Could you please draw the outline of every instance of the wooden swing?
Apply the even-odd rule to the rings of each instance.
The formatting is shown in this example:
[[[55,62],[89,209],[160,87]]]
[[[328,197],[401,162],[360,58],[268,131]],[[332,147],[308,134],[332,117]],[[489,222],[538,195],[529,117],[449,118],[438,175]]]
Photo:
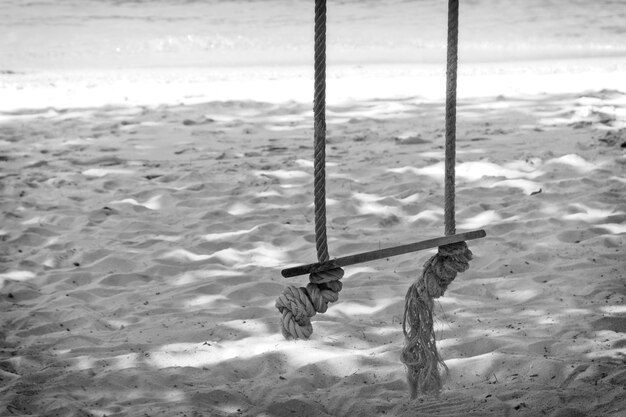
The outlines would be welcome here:
[[[314,112],[314,192],[316,245],[318,262],[284,269],[281,274],[287,278],[309,273],[311,282],[305,287],[287,286],[275,303],[282,316],[282,331],[285,338],[308,339],[312,332],[311,317],[327,310],[329,302],[335,302],[342,287],[343,267],[430,248],[439,247],[438,253],[426,262],[422,276],[410,287],[406,295],[403,328],[405,343],[401,359],[407,367],[411,398],[419,393],[438,392],[442,386],[439,368],[446,366],[437,354],[433,324],[433,299],[441,296],[456,274],[467,269],[472,255],[464,241],[486,237],[485,230],[477,230],[456,234],[455,217],[455,153],[456,131],[456,94],[458,31],[458,0],[449,0],[448,11],[448,29],[445,130],[445,169],[444,212],[445,236],[393,247],[331,259],[328,253],[326,230],[325,161],[326,124],[325,117],[326,61],[326,0],[315,0],[315,53],[314,57],[315,73]]]

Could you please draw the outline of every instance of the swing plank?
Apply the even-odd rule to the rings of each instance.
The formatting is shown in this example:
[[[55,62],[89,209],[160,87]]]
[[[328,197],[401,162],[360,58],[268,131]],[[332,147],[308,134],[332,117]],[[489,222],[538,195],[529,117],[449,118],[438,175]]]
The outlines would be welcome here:
[[[356,264],[385,258],[408,253],[464,241],[482,238],[486,236],[486,232],[482,229],[458,234],[435,238],[409,244],[351,255],[334,259],[324,263],[316,263],[286,268],[281,271],[283,277],[288,278],[332,269]]]

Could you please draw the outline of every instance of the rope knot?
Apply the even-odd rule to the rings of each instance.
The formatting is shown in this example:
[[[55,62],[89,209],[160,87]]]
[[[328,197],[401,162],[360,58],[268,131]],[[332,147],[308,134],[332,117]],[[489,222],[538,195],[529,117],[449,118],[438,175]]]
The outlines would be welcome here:
[[[439,247],[438,253],[429,259],[424,265],[423,279],[427,290],[429,294],[432,298],[438,298],[442,296],[451,282],[456,278],[457,273],[466,271],[469,267],[469,262],[472,258],[472,253],[467,246],[465,242],[456,243]]]
[[[310,283],[305,287],[288,286],[278,298],[275,305],[282,315],[282,332],[286,339],[308,339],[313,331],[310,319],[317,313],[323,313],[327,311],[328,303],[334,302],[338,300],[338,293],[342,288],[342,284],[340,280],[344,274],[343,268],[336,268],[331,270],[313,273],[310,276]]]

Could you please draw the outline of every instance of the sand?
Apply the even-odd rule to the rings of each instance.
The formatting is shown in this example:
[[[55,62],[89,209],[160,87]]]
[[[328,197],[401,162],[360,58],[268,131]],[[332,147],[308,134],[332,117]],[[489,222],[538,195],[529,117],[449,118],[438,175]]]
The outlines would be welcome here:
[[[431,250],[347,268],[342,293],[326,314],[315,316],[311,341],[285,341],[273,302],[287,284],[304,285],[307,277],[283,279],[280,268],[315,261],[312,196],[312,108],[306,101],[194,100],[154,103],[154,97],[122,103],[94,93],[91,105],[62,104],[64,86],[43,87],[27,75],[3,74],[7,92],[20,83],[41,100],[4,106],[0,119],[0,311],[0,415],[91,416],[469,416],[623,416],[626,409],[626,258],[624,252],[626,236],[626,94],[615,89],[509,95],[462,95],[458,105],[457,230],[486,229],[487,238],[469,243],[475,257],[468,272],[460,275],[437,304],[439,348],[450,370],[442,396],[409,400],[399,353],[403,342],[401,327],[404,295]],[[443,233],[442,182],[443,105],[440,98],[419,97],[410,92],[406,98],[334,99],[328,109],[328,229],[331,257],[437,237]],[[68,85],[81,87],[80,77],[70,75]]]

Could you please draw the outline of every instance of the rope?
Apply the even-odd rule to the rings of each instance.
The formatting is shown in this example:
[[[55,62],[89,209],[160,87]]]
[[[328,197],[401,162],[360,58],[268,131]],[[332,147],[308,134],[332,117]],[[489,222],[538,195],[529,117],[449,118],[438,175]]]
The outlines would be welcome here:
[[[314,192],[316,245],[318,261],[325,262],[329,260],[326,230],[325,176],[325,156],[326,134],[325,108],[326,78],[326,0],[316,0],[315,7],[314,72]]]
[[[325,108],[326,72],[326,0],[315,0],[314,78],[314,194],[316,247],[318,262],[327,262],[329,259],[326,226],[325,158],[326,134]],[[305,287],[288,286],[277,300],[275,305],[282,315],[282,334],[289,339],[308,339],[313,331],[310,319],[317,313],[325,313],[328,307],[328,303],[337,301],[339,292],[342,288],[342,284],[339,280],[343,277],[344,272],[340,267],[329,271],[310,274],[310,283]]]
[[[445,234],[450,235],[455,234],[456,230],[455,221],[455,170],[456,148],[456,100],[457,78],[458,48],[458,26],[459,4],[458,0],[449,0],[448,19],[447,56],[446,85],[445,128],[445,167],[444,214]]]
[[[443,386],[440,368],[447,369],[437,350],[433,321],[433,299],[442,296],[450,283],[454,280],[457,274],[468,269],[472,254],[465,242],[440,247],[437,254],[432,257],[425,263],[422,275],[408,290],[405,299],[405,310],[403,320],[403,331],[405,338],[405,345],[401,354],[401,360],[407,368],[407,378],[409,385],[411,398],[415,398],[420,393],[438,393]],[[446,127],[445,148],[444,213],[445,235],[451,235],[456,233],[455,216],[455,153],[456,131],[456,100],[458,45],[458,24],[459,0],[449,0],[448,9],[447,66],[445,129]]]

